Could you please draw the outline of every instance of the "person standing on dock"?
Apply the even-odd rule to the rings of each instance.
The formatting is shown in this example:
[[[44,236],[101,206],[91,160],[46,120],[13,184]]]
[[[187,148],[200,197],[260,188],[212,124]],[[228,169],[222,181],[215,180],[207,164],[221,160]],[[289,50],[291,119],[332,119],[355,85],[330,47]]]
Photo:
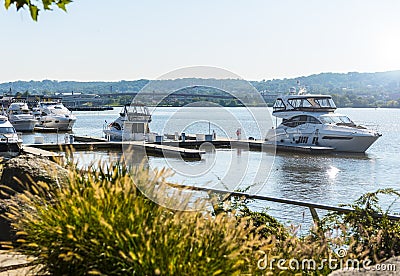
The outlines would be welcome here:
[[[240,140],[241,138],[241,128],[238,128],[236,132],[237,138],[237,140]]]

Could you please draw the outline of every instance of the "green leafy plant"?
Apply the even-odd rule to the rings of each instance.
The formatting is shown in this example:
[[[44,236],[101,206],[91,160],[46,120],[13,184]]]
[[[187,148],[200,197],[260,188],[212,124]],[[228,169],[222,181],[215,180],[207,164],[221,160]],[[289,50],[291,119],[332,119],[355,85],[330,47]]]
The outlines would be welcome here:
[[[8,9],[14,4],[18,12],[21,8],[23,8],[28,7],[31,17],[34,21],[37,21],[38,15],[41,7],[45,10],[51,10],[54,5],[63,10],[66,11],[66,7],[70,2],[71,4],[72,0],[5,0],[5,8]]]
[[[380,207],[379,200],[379,196],[383,195],[390,196],[394,196],[396,201],[400,197],[400,193],[392,189],[380,189],[376,191],[364,194],[352,204],[342,205],[353,208],[356,212],[344,213],[332,212],[323,219],[320,226],[325,232],[336,232],[347,244],[350,252],[359,258],[368,258],[376,263],[393,256],[400,255],[400,222],[396,220],[392,220],[388,218],[389,209],[385,211]]]

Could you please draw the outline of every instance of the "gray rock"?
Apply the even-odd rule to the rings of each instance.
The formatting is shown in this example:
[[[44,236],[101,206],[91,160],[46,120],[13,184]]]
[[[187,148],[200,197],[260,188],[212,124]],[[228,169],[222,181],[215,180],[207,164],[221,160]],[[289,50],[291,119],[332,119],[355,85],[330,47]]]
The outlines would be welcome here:
[[[13,232],[10,223],[4,216],[7,211],[11,201],[10,198],[17,193],[21,193],[30,188],[32,184],[42,180],[49,185],[55,185],[59,186],[66,182],[68,178],[68,171],[56,163],[45,158],[29,154],[21,155],[4,162],[3,167],[3,171],[0,180],[0,184],[6,187],[0,188],[1,191],[0,196],[0,240],[5,241],[9,241],[13,240]]]
[[[24,154],[6,161],[3,166],[3,171],[0,180],[1,185],[7,186],[10,190],[5,192],[11,195],[22,192],[29,188],[32,182],[42,181],[50,185],[59,185],[68,179],[68,171],[56,163],[46,158],[41,157],[29,154]],[[6,195],[2,194],[0,198],[8,198]]]

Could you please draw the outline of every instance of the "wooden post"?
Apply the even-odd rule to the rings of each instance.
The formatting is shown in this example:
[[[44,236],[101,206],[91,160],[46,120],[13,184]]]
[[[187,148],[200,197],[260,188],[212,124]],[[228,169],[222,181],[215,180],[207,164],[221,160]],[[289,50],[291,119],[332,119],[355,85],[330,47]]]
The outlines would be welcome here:
[[[316,208],[314,208],[310,206],[309,208],[313,219],[314,223],[318,223],[320,221],[317,213],[315,209]]]

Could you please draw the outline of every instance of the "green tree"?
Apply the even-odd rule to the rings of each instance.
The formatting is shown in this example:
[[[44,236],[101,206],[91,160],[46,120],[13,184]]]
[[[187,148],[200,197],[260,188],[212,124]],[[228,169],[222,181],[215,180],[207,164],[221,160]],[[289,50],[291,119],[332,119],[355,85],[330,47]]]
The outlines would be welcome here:
[[[35,21],[37,21],[38,15],[40,9],[47,10],[52,10],[52,7],[55,6],[65,11],[66,11],[66,5],[72,2],[72,0],[5,0],[5,9],[9,9],[10,6],[15,5],[15,6],[18,12],[21,8],[23,8],[28,7],[32,18]]]

